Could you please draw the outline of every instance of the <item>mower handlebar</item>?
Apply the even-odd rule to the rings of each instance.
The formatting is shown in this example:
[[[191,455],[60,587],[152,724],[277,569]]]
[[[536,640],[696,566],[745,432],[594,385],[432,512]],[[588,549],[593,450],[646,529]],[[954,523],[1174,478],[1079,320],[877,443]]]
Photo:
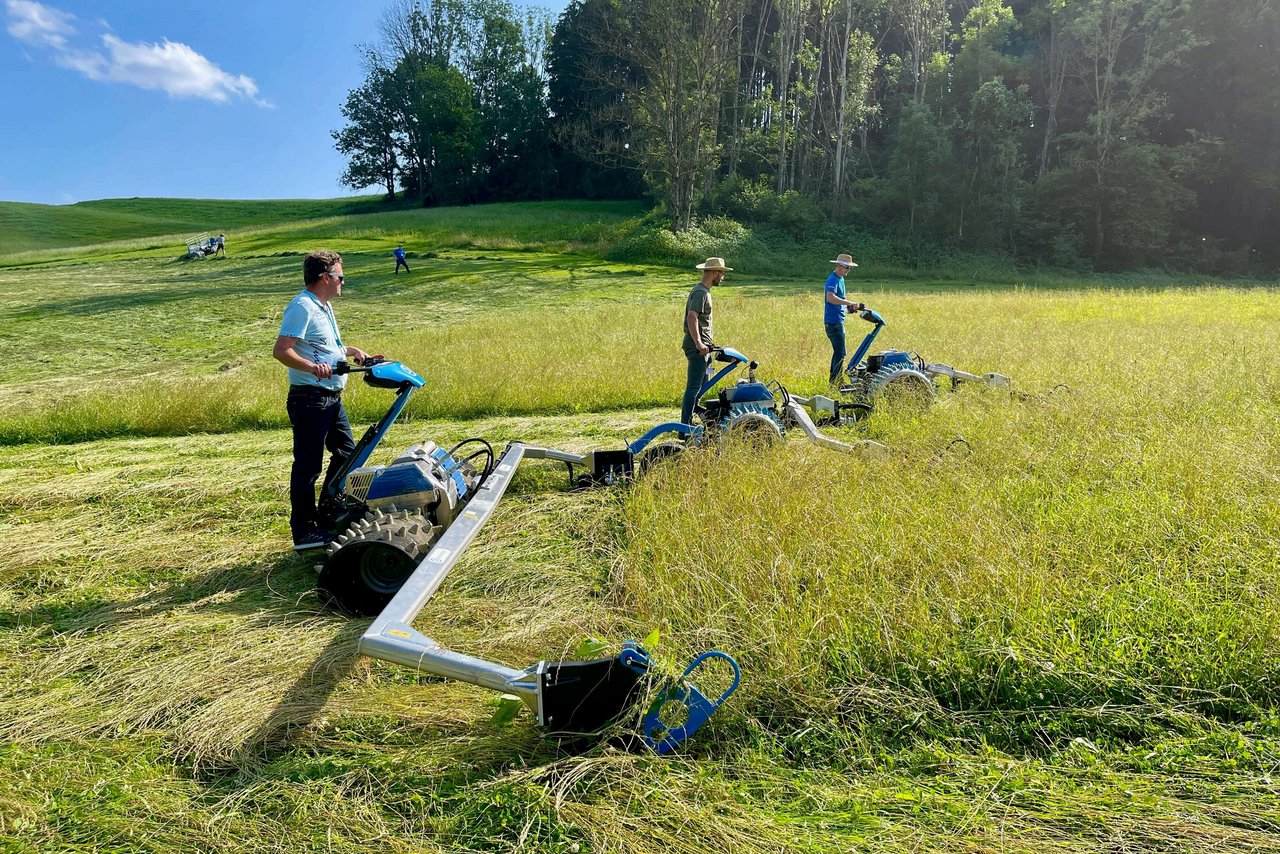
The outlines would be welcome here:
[[[353,365],[345,360],[338,361],[334,367],[333,372],[335,375],[339,375],[355,373],[366,373],[370,371],[374,365],[380,364],[389,361],[385,359],[380,359],[368,358],[360,366]]]

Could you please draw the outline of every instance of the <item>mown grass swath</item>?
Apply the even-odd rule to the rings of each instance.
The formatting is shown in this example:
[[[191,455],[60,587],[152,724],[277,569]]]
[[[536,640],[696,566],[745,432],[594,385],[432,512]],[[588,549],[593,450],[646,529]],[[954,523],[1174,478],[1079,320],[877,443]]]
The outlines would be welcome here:
[[[0,271],[3,320],[28,358],[0,377],[0,849],[127,851],[474,850],[568,851],[1276,850],[1280,836],[1280,607],[1277,304],[1269,288],[970,290],[927,285],[867,291],[890,322],[881,342],[971,369],[1011,374],[1017,392],[964,390],[909,418],[881,410],[860,430],[894,449],[884,461],[840,456],[795,440],[765,454],[718,447],[663,465],[630,489],[565,493],[562,470],[531,467],[418,622],[449,647],[514,664],[571,654],[582,638],[644,637],[656,628],[664,668],[709,645],[731,650],[745,664],[745,686],[680,756],[662,760],[597,746],[576,756],[543,739],[527,717],[500,727],[488,693],[354,657],[354,641],[365,626],[321,608],[310,563],[287,552],[288,431],[282,425],[283,371],[266,357],[281,307],[297,287],[297,256],[263,257],[196,266],[141,260]],[[385,454],[427,437],[448,444],[473,435],[577,449],[613,446],[674,414],[683,368],[675,341],[685,274],[541,246],[529,252],[453,248],[394,280],[378,253],[352,254],[368,270],[339,306],[345,338],[401,357],[429,379],[410,418],[391,430]],[[828,350],[813,282],[735,279],[717,301],[717,334],[762,362],[761,374],[804,392],[822,390]],[[381,413],[389,395],[353,384],[350,403],[356,425]],[[312,242],[279,231],[279,252]]]

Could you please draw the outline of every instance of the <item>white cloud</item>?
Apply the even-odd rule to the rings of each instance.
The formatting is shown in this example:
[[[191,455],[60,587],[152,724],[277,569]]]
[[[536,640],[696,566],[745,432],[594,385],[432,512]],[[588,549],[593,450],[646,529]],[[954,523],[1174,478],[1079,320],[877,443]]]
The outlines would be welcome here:
[[[224,103],[231,95],[256,101],[257,85],[247,76],[229,74],[187,45],[165,39],[161,44],[129,43],[109,34],[103,34],[102,40],[110,55],[102,79],[135,85],[142,88],[162,90],[173,97],[201,97]]]
[[[91,80],[127,84],[146,89],[162,91],[175,98],[201,98],[221,103],[233,98],[246,99],[265,107],[271,105],[258,98],[258,86],[249,76],[228,73],[188,45],[165,38],[159,43],[127,42],[106,31],[100,38],[106,51],[73,47],[67,37],[74,36],[73,15],[30,0],[4,0],[9,16],[8,33],[27,44],[48,49],[56,65],[78,72]],[[103,29],[111,29],[105,20],[98,20]]]
[[[66,35],[76,33],[70,23],[76,19],[74,15],[46,6],[32,0],[6,0],[5,4],[9,17],[8,32],[15,38],[29,45],[62,49],[66,47]]]
[[[53,59],[58,65],[76,71],[93,80],[105,80],[106,60],[102,55],[94,51],[89,51],[66,48],[55,53]]]

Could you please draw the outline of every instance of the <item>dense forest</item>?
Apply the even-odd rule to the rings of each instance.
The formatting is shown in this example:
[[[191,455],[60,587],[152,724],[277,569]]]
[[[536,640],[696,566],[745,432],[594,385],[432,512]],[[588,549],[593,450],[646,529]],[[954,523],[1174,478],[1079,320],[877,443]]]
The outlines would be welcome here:
[[[348,161],[344,184],[406,194],[428,205],[519,199],[652,197],[677,233],[711,216],[785,229],[821,221],[916,243],[1003,254],[1023,261],[1102,270],[1150,266],[1252,273],[1280,269],[1280,17],[1275,0],[574,0],[558,19],[499,0],[399,0],[381,17],[379,43],[363,46],[367,76],[342,107],[347,124],[333,135]]]

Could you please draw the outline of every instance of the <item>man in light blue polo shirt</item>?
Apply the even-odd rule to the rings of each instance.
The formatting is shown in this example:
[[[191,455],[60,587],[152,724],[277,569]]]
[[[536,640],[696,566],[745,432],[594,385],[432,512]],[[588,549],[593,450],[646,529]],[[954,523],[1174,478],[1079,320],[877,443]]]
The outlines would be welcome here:
[[[304,258],[304,289],[291,301],[284,313],[272,356],[288,367],[290,386],[286,407],[293,429],[293,460],[290,483],[291,510],[290,521],[295,551],[324,547],[333,536],[323,529],[317,513],[315,484],[323,467],[324,448],[332,454],[325,481],[326,485],[354,450],[355,443],[340,395],[348,377],[332,372],[339,361],[348,358],[360,364],[370,357],[363,350],[343,344],[331,301],[341,295],[344,278],[341,256],[334,252],[316,251]]]
[[[866,307],[862,304],[846,300],[845,276],[852,267],[858,266],[848,254],[838,254],[836,260],[832,261],[835,266],[834,272],[826,279],[824,299],[824,312],[825,330],[834,350],[830,365],[829,382],[834,385],[840,379],[846,354],[845,327],[844,323],[847,310],[861,311]]]

